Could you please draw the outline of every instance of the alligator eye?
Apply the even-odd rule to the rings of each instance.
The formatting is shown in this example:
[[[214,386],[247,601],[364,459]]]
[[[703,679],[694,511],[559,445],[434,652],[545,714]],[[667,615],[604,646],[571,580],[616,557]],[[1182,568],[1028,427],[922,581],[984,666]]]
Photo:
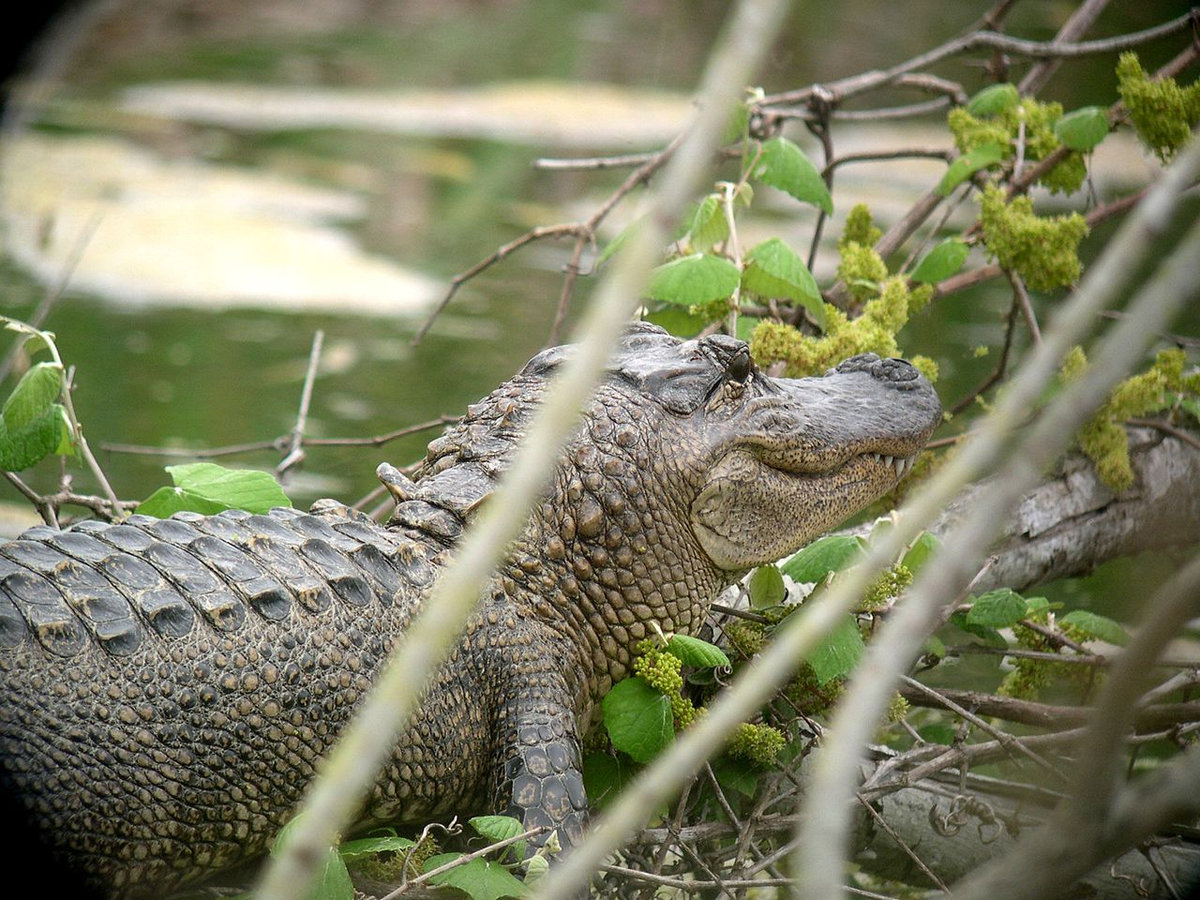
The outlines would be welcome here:
[[[752,366],[748,351],[744,350],[734,355],[730,360],[727,366],[727,373],[730,378],[738,382],[745,382],[750,375]]]

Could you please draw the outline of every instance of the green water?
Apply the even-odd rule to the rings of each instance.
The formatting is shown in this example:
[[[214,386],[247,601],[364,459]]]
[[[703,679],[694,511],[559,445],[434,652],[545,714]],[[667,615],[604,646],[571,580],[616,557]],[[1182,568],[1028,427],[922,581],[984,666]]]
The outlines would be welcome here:
[[[588,79],[688,91],[727,7],[723,2],[633,4],[540,2],[484,5],[466,15],[415,2],[413,14],[300,35],[252,29],[219,38],[202,28],[138,40],[136,13],[123,30],[85,46],[68,71],[67,84],[41,126],[64,134],[110,132],[171,156],[280,172],[325,186],[371,183],[368,217],[348,229],[367,250],[445,280],[532,225],[578,217],[581,198],[601,196],[625,174],[537,173],[528,163],[546,149],[485,140],[412,138],[320,129],[268,134],[186,125],[149,124],[104,112],[122,89],[135,84],[184,78],[330,86],[436,88],[518,78]],[[293,426],[313,331],[324,330],[326,369],[316,383],[307,431],[313,436],[368,436],[460,410],[518,369],[547,339],[568,247],[544,243],[513,257],[467,287],[420,347],[409,346],[417,319],[127,307],[68,292],[48,319],[68,363],[77,366],[75,404],[94,447],[108,442],[205,447],[275,438]],[[903,29],[871,3],[807,3],[778,40],[762,82],[770,91],[898,61],[964,28],[991,3],[952,5],[928,0],[908,5]],[[937,358],[943,374],[938,387],[948,404],[975,385],[995,363],[972,352],[979,345],[999,346],[1008,305],[1008,289],[996,284],[939,301],[901,333],[902,348]],[[352,501],[375,486],[374,468],[383,458],[400,465],[419,456],[434,432],[380,448],[315,448],[288,489],[298,505],[326,495]],[[164,482],[163,459],[101,452],[100,460],[121,497],[140,499]],[[43,291],[14,265],[0,265],[2,312],[21,318],[34,306]],[[1063,11],[1053,4],[1025,4],[1014,13],[1013,30],[1034,39],[1052,36]],[[1053,95],[1071,103],[1106,102],[1112,91],[1111,70],[1095,68]],[[1103,33],[1153,24],[1174,13],[1176,4],[1118,5]],[[48,490],[58,481],[57,464],[48,461],[28,476],[33,485]],[[953,62],[943,68],[973,89],[981,83],[979,71]],[[270,468],[280,457],[265,451],[225,462]],[[1154,47],[1144,54],[1150,66],[1170,55],[1171,47]],[[586,301],[592,282],[584,278],[576,290],[576,309]],[[78,489],[96,490],[87,472],[74,472]]]

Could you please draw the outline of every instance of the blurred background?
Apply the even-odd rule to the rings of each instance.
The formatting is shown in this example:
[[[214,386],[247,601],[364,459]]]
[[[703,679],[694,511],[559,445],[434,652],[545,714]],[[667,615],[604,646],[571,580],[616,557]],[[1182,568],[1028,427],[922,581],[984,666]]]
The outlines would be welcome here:
[[[48,291],[63,290],[46,323],[76,374],[75,404],[94,448],[112,442],[199,448],[274,438],[293,426],[313,331],[327,335],[307,428],[311,436],[368,436],[461,410],[515,371],[547,341],[570,242],[535,244],[468,283],[416,348],[410,338],[452,277],[532,226],[586,218],[627,172],[539,172],[535,158],[621,153],[660,148],[687,117],[691,92],[728,6],[724,0],[217,0],[112,0],[68,7],[50,26],[39,69],[9,87],[36,89],[37,103],[24,110],[11,103],[0,153],[0,313],[26,318]],[[759,80],[768,93],[895,64],[971,27],[992,2],[809,0],[796,4]],[[1009,288],[995,284],[938,301],[902,332],[901,346],[939,361],[943,397],[959,397],[995,364],[972,351],[1001,341]],[[400,466],[418,457],[432,433],[376,448],[314,448],[286,488],[298,506],[327,495],[351,502],[375,486],[374,467],[384,458]],[[941,176],[943,162],[921,161],[846,167],[838,173],[832,240],[853,203],[866,201],[885,228]],[[950,147],[942,116],[923,122],[837,124],[836,150],[905,146]],[[1127,193],[1150,178],[1156,164],[1121,134],[1101,145],[1092,172],[1100,198]],[[1043,95],[1070,108],[1115,98],[1114,58],[1069,61]],[[815,221],[811,209],[765,197],[745,229],[807,248]],[[161,458],[100,452],[100,461],[121,498],[141,499],[166,481]],[[1024,0],[1008,16],[1008,33],[1049,40],[1077,4],[1068,0]],[[1186,10],[1188,3],[1112,3],[1089,38],[1149,27]],[[937,68],[973,92],[987,81],[983,68],[960,58]],[[52,490],[59,473],[53,459],[28,476],[34,486]],[[1141,51],[1150,70],[1175,53],[1178,41]],[[277,453],[223,460],[229,465],[274,466]],[[818,144],[797,124],[787,132],[820,160]],[[0,493],[22,517],[37,519],[6,484]],[[826,284],[836,259],[826,251],[815,269]],[[633,215],[632,205],[613,214],[607,236]],[[584,305],[594,279],[580,279],[574,310]],[[871,105],[920,97],[873,94]],[[77,487],[96,490],[81,469]],[[966,207],[952,231],[971,221]]]

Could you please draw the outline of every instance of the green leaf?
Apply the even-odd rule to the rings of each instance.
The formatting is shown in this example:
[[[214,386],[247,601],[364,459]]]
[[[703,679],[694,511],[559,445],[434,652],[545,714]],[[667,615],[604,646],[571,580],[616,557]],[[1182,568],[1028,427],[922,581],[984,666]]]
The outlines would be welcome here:
[[[901,564],[907,568],[914,576],[920,571],[931,556],[941,545],[939,540],[932,534],[928,532],[922,532],[914,541],[902,559]]]
[[[830,535],[816,541],[804,548],[782,565],[783,572],[798,583],[823,583],[830,572],[840,571],[859,561],[864,554],[861,543],[856,537],[842,535]]]
[[[698,206],[689,226],[689,242],[695,251],[709,252],[714,245],[727,239],[729,235],[729,225],[720,196],[710,193]]]
[[[998,143],[986,143],[959,157],[950,165],[935,189],[936,194],[943,197],[948,196],[957,186],[980,170],[1000,162],[1006,155],[1006,149]]]
[[[934,248],[919,262],[910,275],[912,280],[920,283],[935,284],[957,273],[962,267],[970,253],[970,246],[961,240],[951,238],[944,241]]]
[[[1123,626],[1110,618],[1085,610],[1074,610],[1063,616],[1058,620],[1060,624],[1074,627],[1091,639],[1095,639],[1119,646],[1126,646],[1130,640],[1130,636]]]
[[[755,177],[764,183],[783,190],[798,200],[811,204],[821,209],[827,214],[833,214],[833,203],[828,189],[819,171],[798,146],[786,138],[778,137],[764,143]]]
[[[502,815],[477,816],[469,819],[469,823],[479,835],[493,843],[509,839],[525,831],[523,824],[514,817]]]
[[[664,327],[670,334],[680,337],[688,338],[697,335],[705,326],[707,322],[703,316],[695,315],[682,307],[668,307],[643,316],[645,321]]]
[[[482,858],[478,858],[431,878],[430,882],[437,885],[447,885],[461,890],[474,900],[499,900],[506,897],[522,897],[527,893],[525,885],[500,864]],[[423,870],[429,872],[462,856],[459,852],[434,855],[424,863]]]
[[[331,847],[327,852],[323,865],[315,876],[310,889],[304,896],[306,900],[354,900],[354,887],[343,859],[338,850]],[[270,851],[271,856],[277,856],[290,839],[299,816],[291,820],[281,829],[274,842]]]
[[[672,741],[674,733],[673,717],[670,702],[666,696],[639,678],[631,677],[616,684],[602,700],[603,720],[614,747],[626,753],[638,762],[647,763]]]
[[[714,776],[723,789],[727,791],[734,791],[750,798],[755,796],[761,771],[750,762],[742,759],[734,759],[727,756],[722,756],[711,763]]]
[[[344,860],[353,861],[361,857],[392,853],[400,853],[405,852],[417,844],[413,840],[397,835],[392,829],[388,829],[389,833],[361,838],[345,842],[339,846],[338,851]]]
[[[1179,399],[1179,406],[1195,420],[1200,423],[1200,400],[1189,397],[1184,397]]]
[[[865,651],[865,646],[858,628],[857,622],[853,616],[845,616],[842,621],[806,659],[812,667],[819,683],[823,685],[833,678],[843,676],[852,671]]]
[[[917,733],[925,742],[946,745],[952,745],[956,737],[956,731],[954,727],[945,723],[930,723],[918,728]]]
[[[199,494],[176,487],[164,487],[158,489],[136,508],[136,513],[161,518],[168,518],[176,512],[184,511],[195,512],[207,515],[214,515],[231,508],[226,504],[212,500]]]
[[[1040,614],[1049,610],[1053,607],[1058,608],[1062,604],[1051,604],[1047,598],[1038,596],[1025,598],[1026,605],[1027,609],[1026,614],[1026,618]]]
[[[779,238],[772,238],[756,246],[746,255],[744,271],[741,278],[742,289],[764,297],[789,299],[804,305],[823,331],[825,326],[825,308],[817,285],[805,262]]]
[[[786,599],[786,588],[779,570],[773,565],[765,565],[757,568],[750,578],[748,587],[750,603],[753,608],[761,609],[778,605]]]
[[[968,102],[966,108],[968,113],[977,118],[997,115],[1017,105],[1020,99],[1017,88],[1013,84],[1004,83],[989,86],[976,93]]]
[[[239,509],[254,513],[266,513],[276,506],[290,507],[292,504],[273,477],[268,473],[255,470],[230,469],[211,463],[196,463],[166,467],[181,495],[188,494],[227,508]]]
[[[1055,136],[1069,149],[1080,152],[1089,152],[1108,136],[1110,129],[1106,110],[1098,106],[1088,106],[1073,111],[1061,117],[1054,127]]]
[[[1028,607],[1024,598],[1007,588],[1004,588],[988,592],[974,600],[972,607],[967,614],[966,620],[969,625],[999,629],[1014,625],[1027,615]]]
[[[62,437],[62,421],[65,413],[60,405],[52,404],[41,416],[11,431],[4,423],[4,419],[0,415],[0,469],[7,471],[20,471],[30,467],[55,452],[60,445]]]
[[[545,877],[549,871],[549,860],[543,855],[535,854],[525,861],[525,866],[524,885],[528,888],[533,887]]]
[[[75,435],[67,414],[65,407],[60,404],[56,404],[60,426],[59,433],[59,442],[53,453],[60,456],[74,456],[76,450]]]
[[[603,809],[617,797],[626,784],[637,775],[637,767],[625,758],[603,753],[590,753],[583,759],[583,777],[586,794],[593,809]]]
[[[738,286],[740,279],[740,272],[737,266],[725,259],[700,253],[677,259],[653,270],[645,293],[648,298],[686,306],[696,305],[729,297]]]
[[[56,363],[41,362],[34,365],[24,374],[4,404],[0,413],[8,430],[13,432],[43,417],[59,398],[62,388],[62,366]]]
[[[669,639],[666,650],[687,665],[703,669],[708,669],[731,666],[731,662],[722,649],[706,641],[686,635],[676,634]]]
[[[999,649],[1007,649],[1008,644],[1004,637],[993,627],[975,624],[967,621],[967,613],[963,611],[956,611],[950,615],[950,622],[963,631],[981,639],[987,645]]]

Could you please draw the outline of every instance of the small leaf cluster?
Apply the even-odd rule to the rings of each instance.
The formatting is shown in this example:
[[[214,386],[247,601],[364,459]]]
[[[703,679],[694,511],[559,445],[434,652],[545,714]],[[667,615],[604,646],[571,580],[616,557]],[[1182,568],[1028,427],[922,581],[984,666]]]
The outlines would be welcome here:
[[[1119,93],[1139,138],[1165,163],[1191,138],[1193,129],[1200,120],[1200,81],[1182,88],[1173,77],[1151,81],[1136,53],[1129,52],[1121,55],[1116,69]]]
[[[1024,159],[1031,161],[1042,160],[1059,149],[1064,144],[1055,128],[1064,117],[1061,104],[1054,102],[1041,102],[1029,97],[1020,98],[1012,84],[990,86],[977,94],[967,106],[953,109],[948,115],[947,123],[959,150],[964,154],[983,153],[981,168],[989,164],[996,147],[1000,152],[993,162],[1014,157],[1019,139],[1024,141]],[[1072,193],[1081,186],[1086,175],[1086,166],[1081,154],[1074,151],[1040,178],[1038,182],[1053,192]],[[1107,134],[1106,126],[1100,138]]]
[[[745,167],[736,183],[722,182],[697,204],[674,244],[676,256],[654,270],[643,296],[657,306],[646,318],[678,333],[695,333],[708,322],[723,318],[733,307],[735,296],[751,296],[767,300],[783,300],[803,306],[818,325],[823,325],[824,310],[819,290],[804,260],[782,240],[773,237],[753,247],[741,257],[735,252],[734,217],[739,209],[749,207],[755,198],[751,180],[782,190],[794,198],[831,214],[833,210],[831,195],[818,169],[796,144],[780,136],[759,144],[746,138],[745,146],[758,148],[744,155]],[[600,257],[600,263],[610,257],[624,241],[629,228],[610,243]]]
[[[650,640],[641,641],[635,649],[637,655],[633,662],[634,675],[614,685],[601,701],[604,726],[613,747],[640,763],[648,763],[671,742],[677,729],[685,728],[703,713],[703,708],[697,708],[683,693],[684,680],[682,670],[684,664],[701,670],[730,665],[730,660],[720,648],[693,637],[675,634],[663,647]]]
[[[1086,221],[1079,213],[1047,217],[1035,215],[1031,198],[1017,197],[1006,203],[1004,190],[994,185],[986,188],[982,194],[980,220],[985,244],[1002,267],[1017,272],[1032,290],[1047,291],[1073,283],[1078,279],[1082,268],[1078,253],[1079,242],[1089,233]]]
[[[52,335],[6,317],[0,317],[6,324],[6,328],[23,335],[26,351],[49,350],[53,360],[35,363],[22,376],[0,409],[0,470],[16,472],[29,468],[51,455],[73,456],[75,448],[75,434],[61,399],[64,386],[64,368]]]
[[[1134,478],[1129,455],[1128,437],[1122,424],[1128,419],[1160,410],[1169,405],[1172,395],[1200,396],[1200,373],[1184,374],[1185,354],[1181,349],[1169,349],[1159,352],[1153,365],[1144,372],[1134,375],[1117,385],[1093,418],[1081,428],[1077,438],[1080,449],[1093,463],[1101,480],[1114,492],[1126,490],[1132,485]],[[1077,378],[1086,370],[1087,362],[1083,349],[1075,346],[1067,355],[1061,371],[1063,382],[1069,382]]]

